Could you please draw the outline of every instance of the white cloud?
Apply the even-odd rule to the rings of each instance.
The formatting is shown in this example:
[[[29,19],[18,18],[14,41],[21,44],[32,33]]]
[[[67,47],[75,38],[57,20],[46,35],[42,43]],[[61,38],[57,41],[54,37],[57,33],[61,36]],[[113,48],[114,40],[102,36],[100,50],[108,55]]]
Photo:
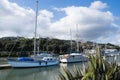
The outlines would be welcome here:
[[[95,1],[88,7],[76,6],[72,6],[61,8],[53,8],[56,9],[60,12],[60,11],[64,12],[66,16],[63,17],[58,20],[53,22],[52,19],[58,16],[54,16],[54,12],[51,12],[47,10],[43,10],[39,11],[38,18],[38,25],[37,32],[42,36],[46,36],[58,38],[63,39],[69,39],[70,37],[70,29],[71,27],[73,37],[74,37],[75,40],[76,28],[76,24],[79,24],[79,29],[78,27],[79,34],[82,38],[86,40],[101,41],[109,41],[113,42],[109,39],[111,39],[111,35],[113,36],[117,34],[117,30],[119,29],[119,25],[115,24],[116,18],[110,11],[103,11],[100,9],[104,9],[108,7],[109,6],[105,3],[100,2],[102,1]],[[7,0],[2,0],[0,4],[0,9],[1,7],[0,14],[0,35],[1,33],[0,37],[5,36],[18,36],[33,37],[34,33],[35,14],[35,11],[31,10],[33,9],[27,8],[27,9],[20,6],[15,3],[10,2]],[[115,37],[113,38],[118,38],[116,37]]]
[[[90,8],[97,9],[103,9],[107,7],[108,7],[106,3],[102,3],[101,1],[93,1],[95,2],[91,3]]]
[[[1,25],[0,23],[0,29],[1,33],[4,33],[0,35],[2,36],[5,35],[9,36],[8,35],[12,36],[12,34],[8,34],[10,33],[14,33],[13,36],[22,35],[26,35],[30,32],[31,32],[32,29],[29,28],[33,26],[32,24],[33,22],[33,15],[35,14],[33,10],[31,9],[25,9],[19,6],[15,3],[11,3],[7,1],[9,0],[2,0],[0,4],[1,9],[0,12],[3,14],[0,14],[1,19],[0,20]],[[9,32],[9,33],[6,33],[6,31]],[[24,33],[26,34],[21,34]]]
[[[33,11],[33,10],[29,8],[30,9],[23,8],[16,4],[17,3],[12,3],[7,0],[2,0],[0,4],[1,9],[0,12],[1,13],[0,16],[1,20],[0,18],[0,30],[1,34],[0,37],[5,36],[18,36],[33,37],[34,33],[35,16],[35,11]],[[50,23],[51,25],[51,20],[50,20],[53,16],[52,12],[50,12],[46,10],[41,10],[40,12],[39,10],[38,19],[38,32],[43,35],[48,32],[47,31],[46,29],[49,27]]]
[[[101,37],[105,37],[104,38],[108,37],[112,34],[114,34],[117,30],[118,28],[113,26],[115,26],[114,20],[115,22],[115,18],[110,11],[103,12],[97,9],[93,9],[89,7],[83,7],[69,6],[71,7],[62,8],[61,10],[65,12],[66,14],[66,16],[62,18],[58,21],[56,21],[56,22],[52,24],[52,29],[55,30],[57,31],[55,32],[59,32],[64,33],[60,35],[67,34],[68,34],[67,31],[68,33],[68,28],[69,30],[71,26],[73,33],[76,33],[76,26],[74,25],[79,24],[79,33],[81,37],[82,35],[82,38],[89,40],[93,40],[97,39],[96,40]],[[59,29],[56,28],[60,27],[59,28]]]

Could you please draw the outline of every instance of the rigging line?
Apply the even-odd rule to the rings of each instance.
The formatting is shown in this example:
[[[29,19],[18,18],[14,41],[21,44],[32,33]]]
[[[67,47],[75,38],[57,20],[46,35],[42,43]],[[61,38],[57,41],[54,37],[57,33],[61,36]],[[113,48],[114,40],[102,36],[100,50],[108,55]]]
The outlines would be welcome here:
[[[24,44],[23,45],[21,50],[20,51],[21,54],[25,45],[26,41],[22,43]]]
[[[10,51],[9,55],[8,53],[8,58],[9,58],[17,42],[19,38],[18,36],[17,39],[16,39],[12,48]]]

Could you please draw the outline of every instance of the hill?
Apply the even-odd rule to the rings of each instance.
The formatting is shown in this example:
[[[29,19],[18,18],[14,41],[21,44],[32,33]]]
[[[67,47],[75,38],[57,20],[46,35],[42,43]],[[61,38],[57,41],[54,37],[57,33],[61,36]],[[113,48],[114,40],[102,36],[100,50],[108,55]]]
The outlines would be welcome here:
[[[10,52],[12,56],[28,56],[28,52],[29,54],[33,54],[33,38],[16,37],[15,37],[2,37],[4,38],[0,38],[0,56],[7,56]],[[73,51],[75,52],[76,50],[76,43],[73,39],[72,43],[72,51],[71,49],[71,47],[70,40],[65,40],[53,39],[55,38],[51,39],[47,37],[48,38],[38,38],[37,41],[37,46],[39,46],[39,51],[49,51],[54,53],[55,54],[61,54],[70,53],[68,52]],[[80,42],[79,43],[79,47],[80,45],[79,49],[81,53],[84,49],[91,49],[95,47],[94,43],[95,44],[96,44],[100,46],[100,48],[105,48],[105,45],[107,49],[108,48],[118,49],[119,51],[120,47],[118,46],[110,43],[104,44],[96,43],[88,41],[84,43]]]

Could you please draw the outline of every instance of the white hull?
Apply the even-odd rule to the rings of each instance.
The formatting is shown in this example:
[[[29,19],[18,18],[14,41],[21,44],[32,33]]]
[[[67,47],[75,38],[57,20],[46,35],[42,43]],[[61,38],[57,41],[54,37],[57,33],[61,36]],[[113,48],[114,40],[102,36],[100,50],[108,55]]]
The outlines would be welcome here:
[[[80,58],[70,58],[64,59],[66,58],[62,59],[61,58],[60,62],[66,63],[79,62],[83,62],[88,61],[88,58],[82,58],[84,59]]]
[[[73,54],[64,55],[60,58],[60,62],[66,63],[79,62],[83,62],[88,61],[88,57],[87,57],[84,55],[77,53],[71,53]]]
[[[8,60],[8,63],[13,67],[14,67],[18,68],[16,67],[21,68],[26,68],[29,67],[27,68],[32,67],[42,67],[55,65],[59,64],[59,61],[20,61],[12,60]]]
[[[108,57],[118,56],[120,54],[116,54],[112,53],[111,54],[109,53],[104,55]]]

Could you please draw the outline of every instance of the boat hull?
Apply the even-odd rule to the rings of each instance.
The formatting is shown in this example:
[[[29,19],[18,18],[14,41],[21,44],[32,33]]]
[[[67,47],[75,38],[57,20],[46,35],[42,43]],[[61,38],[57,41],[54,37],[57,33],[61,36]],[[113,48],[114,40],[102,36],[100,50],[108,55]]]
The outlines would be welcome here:
[[[75,59],[77,58],[73,59],[75,58],[67,58],[69,59],[64,58],[66,59],[62,59],[59,61],[63,63],[67,63],[80,62],[84,62],[88,61],[88,58],[80,59],[82,58]]]
[[[12,67],[17,68],[26,68],[39,67],[51,66],[59,64],[59,61],[20,61],[12,60],[8,60],[8,62]]]
[[[72,53],[70,54],[61,55],[60,58],[60,62],[65,63],[80,62],[83,62],[88,61],[88,57],[82,54],[78,53]]]

